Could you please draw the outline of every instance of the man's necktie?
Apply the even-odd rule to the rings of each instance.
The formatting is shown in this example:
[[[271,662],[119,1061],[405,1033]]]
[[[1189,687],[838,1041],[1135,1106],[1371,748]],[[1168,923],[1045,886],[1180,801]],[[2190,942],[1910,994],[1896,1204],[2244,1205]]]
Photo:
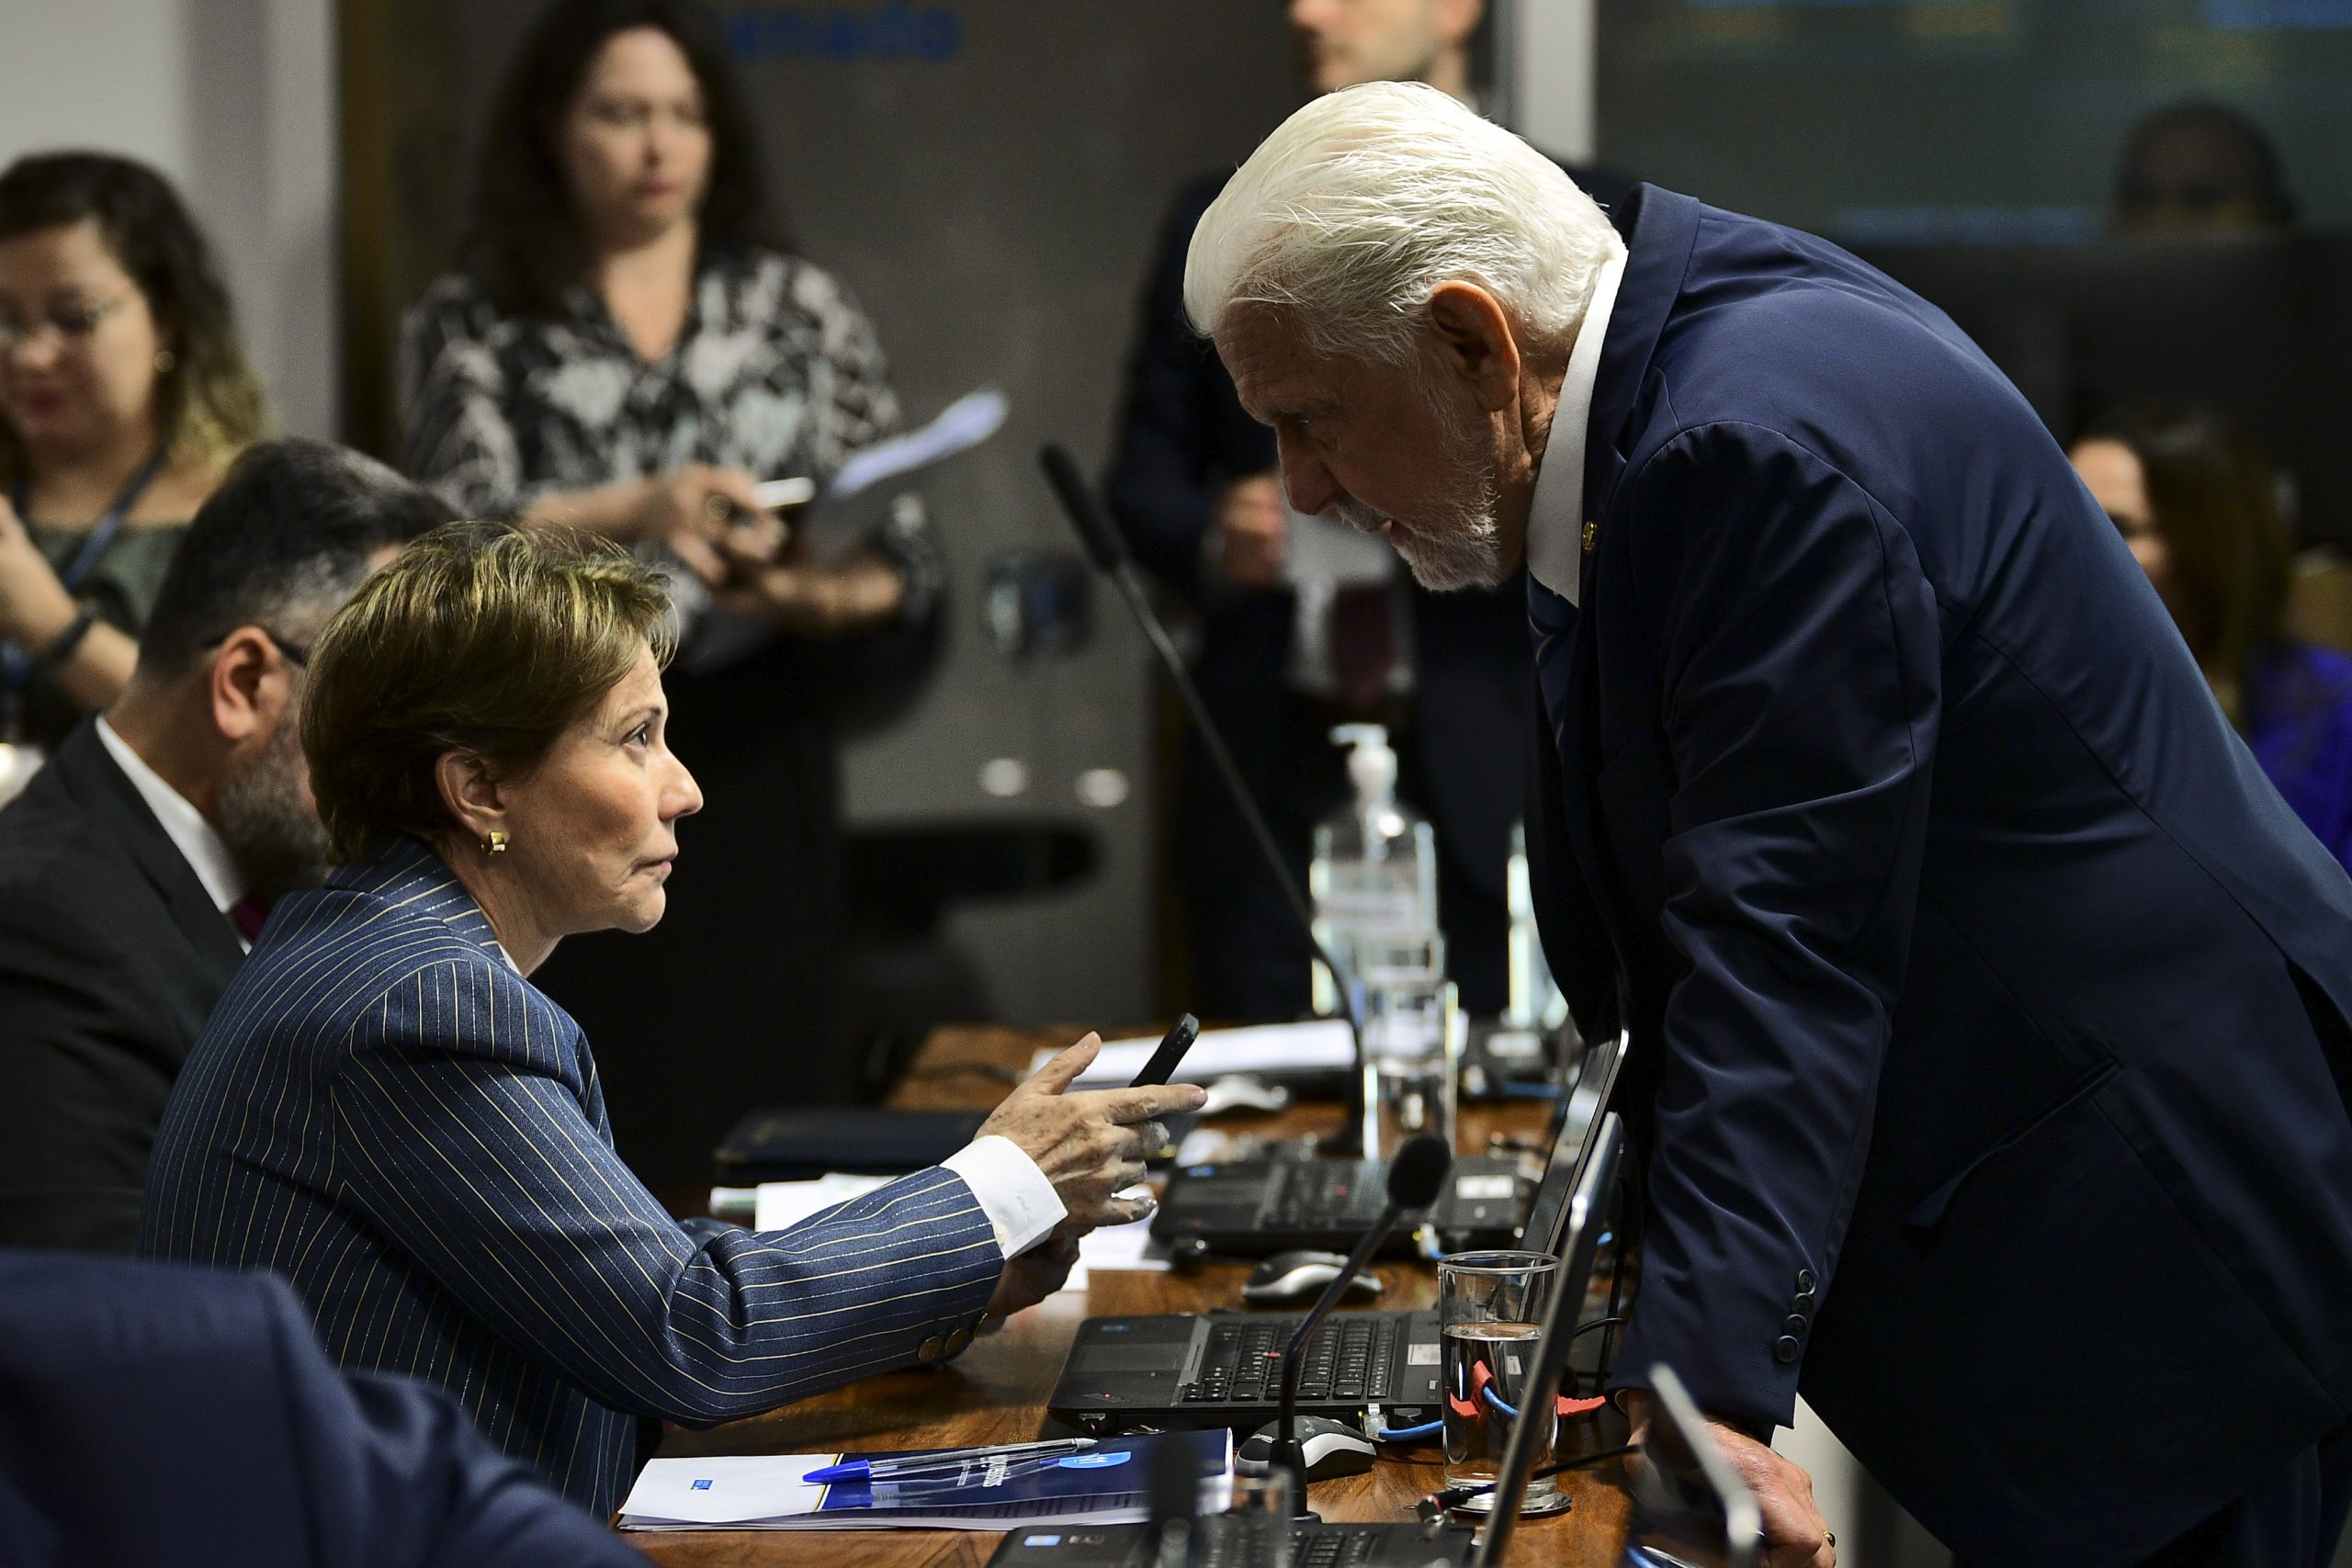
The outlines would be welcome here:
[[[1367,712],[1376,706],[1389,691],[1395,658],[1389,584],[1348,585],[1338,589],[1331,606],[1329,633],[1333,673],[1342,698],[1353,712]]]
[[[256,942],[266,923],[273,902],[258,896],[250,895],[232,907],[228,912],[231,922],[248,945]]]

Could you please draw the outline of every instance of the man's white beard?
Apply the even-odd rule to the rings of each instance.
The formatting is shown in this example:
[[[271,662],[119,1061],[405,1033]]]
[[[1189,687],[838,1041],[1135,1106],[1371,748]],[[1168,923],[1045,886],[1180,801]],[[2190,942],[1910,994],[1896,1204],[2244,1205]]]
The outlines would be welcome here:
[[[1408,525],[1349,497],[1334,504],[1339,519],[1360,531],[1375,532],[1387,524],[1389,540],[1420,585],[1437,592],[1498,585],[1504,581],[1497,512],[1499,497],[1490,468],[1464,433],[1448,432],[1442,459],[1448,472],[1446,499],[1426,524]]]

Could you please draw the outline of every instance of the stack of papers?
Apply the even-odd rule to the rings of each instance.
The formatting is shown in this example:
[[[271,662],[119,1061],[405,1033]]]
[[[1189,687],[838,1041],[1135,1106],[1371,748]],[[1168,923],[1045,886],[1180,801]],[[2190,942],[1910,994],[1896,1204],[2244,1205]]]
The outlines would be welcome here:
[[[926,1472],[921,1482],[893,1496],[868,1480],[808,1482],[807,1474],[854,1459],[872,1461],[904,1457],[904,1453],[816,1454],[651,1460],[643,1470],[619,1513],[618,1527],[628,1530],[930,1529],[1001,1530],[1012,1525],[1087,1525],[1145,1522],[1148,1517],[1149,1478],[1159,1445],[1187,1449],[1199,1465],[1201,1512],[1222,1512],[1232,1504],[1232,1434],[1222,1430],[1108,1438],[1054,1461],[1023,1463],[978,1453],[945,1472]]]
[[[1175,1075],[1179,1081],[1204,1084],[1220,1076],[1252,1073],[1271,1077],[1308,1074],[1344,1074],[1353,1064],[1353,1042],[1345,1020],[1315,1020],[1297,1023],[1251,1026],[1203,1031]],[[1156,1035],[1105,1041],[1097,1057],[1073,1087],[1091,1089],[1125,1086],[1146,1065],[1160,1042]],[[1057,1052],[1045,1049],[1032,1064],[1033,1072]]]

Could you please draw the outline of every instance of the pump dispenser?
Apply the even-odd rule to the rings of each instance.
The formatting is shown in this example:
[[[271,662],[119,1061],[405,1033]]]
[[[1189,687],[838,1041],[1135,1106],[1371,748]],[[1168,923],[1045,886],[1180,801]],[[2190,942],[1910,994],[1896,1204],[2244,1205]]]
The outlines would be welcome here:
[[[1333,743],[1350,747],[1347,765],[1354,797],[1316,828],[1308,878],[1318,937],[1340,962],[1363,975],[1383,951],[1437,936],[1436,861],[1432,830],[1429,823],[1396,799],[1398,761],[1382,725],[1351,723],[1331,730]],[[1337,1011],[1340,1000],[1330,976],[1319,962],[1314,964],[1314,1004],[1319,1013]],[[1442,953],[1442,943],[1430,941],[1431,950]]]

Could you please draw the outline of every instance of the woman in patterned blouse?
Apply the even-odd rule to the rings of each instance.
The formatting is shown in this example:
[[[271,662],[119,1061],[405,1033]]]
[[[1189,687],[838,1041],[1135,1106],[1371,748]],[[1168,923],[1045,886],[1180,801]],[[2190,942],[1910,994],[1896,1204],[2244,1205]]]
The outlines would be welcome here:
[[[691,915],[628,947],[580,942],[550,966],[546,987],[602,1043],[619,1149],[653,1182],[701,1181],[730,1110],[755,1101],[846,1098],[852,1076],[834,1029],[841,872],[836,706],[932,630],[942,574],[920,502],[902,496],[865,548],[830,563],[777,546],[785,532],[754,497],[760,479],[830,476],[850,454],[891,433],[899,416],[871,324],[839,281],[777,247],[764,212],[752,139],[715,20],[694,0],[555,0],[520,48],[485,140],[460,269],[435,283],[405,321],[401,365],[407,468],[467,514],[588,527],[667,563],[683,601],[700,600],[768,634],[749,655],[696,657],[708,627],[690,626],[672,686],[674,729],[691,740],[718,805],[688,831],[677,875],[692,883]]]

